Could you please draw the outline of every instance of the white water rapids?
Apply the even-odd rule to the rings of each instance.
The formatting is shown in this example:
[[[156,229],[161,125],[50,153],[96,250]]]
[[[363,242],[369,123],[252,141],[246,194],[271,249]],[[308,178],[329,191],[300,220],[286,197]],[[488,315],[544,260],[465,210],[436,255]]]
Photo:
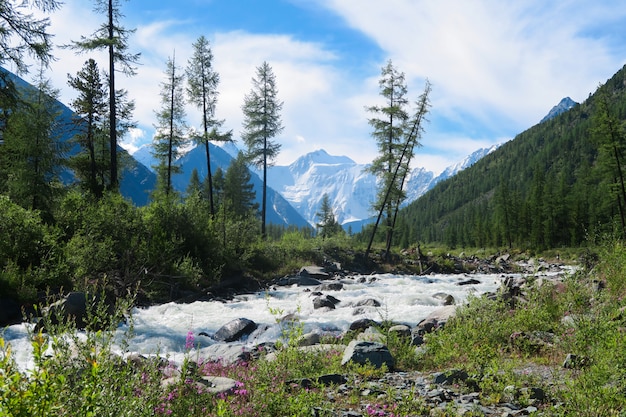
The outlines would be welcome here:
[[[338,291],[323,291],[341,300],[334,310],[314,309],[312,292],[315,287],[276,287],[259,293],[239,295],[229,302],[211,301],[200,301],[187,304],[168,303],[141,309],[133,308],[134,336],[129,342],[128,351],[146,355],[157,354],[166,355],[176,363],[183,359],[188,332],[194,332],[194,346],[200,348],[219,343],[210,337],[222,326],[233,319],[246,318],[256,322],[263,331],[258,330],[245,340],[239,343],[251,347],[265,341],[275,341],[281,335],[277,319],[291,313],[296,314],[304,326],[304,332],[330,333],[338,335],[347,330],[352,322],[365,317],[377,321],[388,320],[414,326],[436,309],[442,305],[441,294],[452,295],[457,305],[463,303],[471,292],[477,295],[496,290],[507,276],[519,277],[523,274],[487,274],[453,275],[436,274],[423,276],[380,274],[367,276],[356,276],[342,279],[343,289]],[[12,347],[12,352],[20,368],[27,369],[33,366],[32,350],[28,338],[27,323],[6,327],[2,336]],[[381,307],[365,307],[356,316],[354,305],[358,302],[370,298],[380,301]],[[117,329],[118,337],[122,338],[128,326],[124,324]],[[458,283],[472,278],[480,283],[469,285],[458,285]],[[560,272],[545,272],[536,276],[555,276]],[[210,336],[198,335],[202,332]]]

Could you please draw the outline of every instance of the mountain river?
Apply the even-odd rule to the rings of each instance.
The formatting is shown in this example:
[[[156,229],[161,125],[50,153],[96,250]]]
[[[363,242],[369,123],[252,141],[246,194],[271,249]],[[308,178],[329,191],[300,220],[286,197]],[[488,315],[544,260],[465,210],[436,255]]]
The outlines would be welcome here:
[[[343,286],[342,290],[322,292],[340,300],[335,309],[314,309],[313,302],[315,287],[291,286],[277,286],[262,292],[238,295],[228,302],[212,301],[200,301],[187,304],[170,303],[144,308],[133,308],[134,335],[128,342],[127,353],[134,352],[146,355],[158,354],[165,355],[174,362],[180,363],[184,357],[187,340],[192,331],[195,349],[201,349],[219,343],[211,337],[226,323],[236,318],[247,318],[258,324],[258,329],[245,339],[231,344],[252,347],[260,343],[278,340],[281,332],[276,320],[288,314],[295,314],[304,326],[304,333],[313,332],[338,336],[349,328],[350,324],[358,319],[367,318],[377,321],[388,320],[414,326],[436,309],[442,306],[446,295],[452,295],[457,305],[464,302],[470,294],[480,294],[496,291],[507,276],[517,277],[530,274],[489,274],[451,275],[437,274],[421,276],[409,275],[377,274],[379,275],[353,276],[339,279]],[[6,327],[3,334],[5,341],[11,344],[13,353],[19,366],[25,370],[33,366],[32,352],[29,344],[27,323]],[[532,275],[551,277],[571,272],[573,268],[561,267],[559,271],[541,272]],[[374,299],[380,303],[379,307],[365,306],[356,308],[359,301]],[[128,328],[126,324],[121,324],[117,330],[117,336],[120,341]],[[458,285],[467,280],[475,280],[472,284]]]

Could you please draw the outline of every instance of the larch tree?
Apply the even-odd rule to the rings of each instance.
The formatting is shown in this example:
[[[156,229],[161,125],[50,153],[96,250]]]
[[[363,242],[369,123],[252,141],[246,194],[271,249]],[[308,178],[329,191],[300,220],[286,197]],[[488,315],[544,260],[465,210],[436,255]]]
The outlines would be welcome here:
[[[394,206],[401,197],[402,192],[398,182],[394,175],[394,170],[400,158],[407,123],[409,119],[407,93],[407,87],[404,73],[398,71],[390,60],[381,72],[381,77],[379,81],[380,93],[384,100],[384,105],[367,107],[367,111],[374,115],[368,121],[373,129],[372,136],[376,141],[378,149],[378,157],[374,159],[368,170],[377,176],[379,187],[378,197],[373,207],[381,213],[385,213],[385,223],[386,243],[390,242],[392,238],[392,218]],[[372,237],[376,232],[379,220],[372,231]]]
[[[319,231],[319,235],[324,239],[342,232],[343,230],[341,226],[336,220],[328,194],[325,193],[322,198],[320,208],[316,215],[318,222],[316,226]]]
[[[213,194],[211,159],[209,141],[227,141],[232,140],[232,131],[220,134],[219,129],[224,121],[215,119],[215,111],[218,94],[217,88],[220,78],[213,66],[213,56],[209,42],[204,36],[200,36],[193,46],[193,56],[189,59],[186,71],[187,81],[187,94],[190,102],[196,106],[201,112],[202,120],[202,136],[197,139],[198,143],[204,145],[207,164],[208,193],[211,215],[215,216],[215,208]]]
[[[32,13],[29,13],[29,9],[36,8],[46,13],[52,12],[60,7],[63,2],[55,0],[25,0],[21,1],[11,0],[0,0],[0,65],[10,64],[14,65],[18,74],[23,74],[29,71],[25,60],[28,55],[34,57],[46,67],[52,59],[51,51],[52,45],[52,35],[48,33],[49,19],[36,18]]]
[[[45,13],[49,13],[56,10],[61,6],[62,2],[55,0],[0,0],[0,66],[9,67],[18,75],[27,74],[29,67],[26,61],[26,57],[35,57],[44,67],[48,66],[53,57],[51,53],[52,45],[52,35],[47,32],[50,23],[48,18],[37,18],[30,11],[35,8]],[[3,140],[2,135],[7,123],[8,114],[17,107],[19,99],[19,93],[8,71],[1,69],[0,74],[0,107],[2,114],[0,114],[0,146]]]
[[[68,84],[76,90],[79,95],[71,104],[75,113],[74,122],[78,132],[74,139],[81,146],[81,152],[70,158],[70,165],[80,180],[86,185],[86,189],[99,199],[102,195],[105,185],[102,179],[103,175],[98,174],[104,170],[104,166],[109,166],[101,159],[102,145],[102,124],[107,115],[106,91],[100,77],[100,72],[95,60],[89,58],[74,78],[68,74]]]
[[[72,47],[81,52],[97,50],[106,50],[108,54],[108,73],[109,105],[109,139],[110,163],[109,186],[111,190],[119,190],[117,147],[119,130],[118,121],[118,114],[119,107],[117,103],[118,93],[115,84],[117,70],[128,76],[135,75],[140,54],[129,53],[128,46],[129,36],[135,31],[126,29],[119,24],[123,16],[121,12],[121,0],[95,0],[94,12],[107,16],[106,21],[89,37],[81,37],[80,41],[74,41]]]
[[[63,156],[64,147],[61,142],[59,135],[61,128],[59,124],[60,106],[56,99],[58,92],[52,88],[49,80],[45,79],[41,70],[36,82],[36,89],[23,90],[19,105],[9,118],[4,137],[6,143],[0,150],[7,158],[1,158],[9,162],[9,170],[11,174],[7,185],[9,196],[17,203],[28,209],[39,210],[43,213],[44,218],[50,218],[55,191],[59,188],[58,174],[63,161]]]
[[[283,129],[280,112],[284,103],[278,99],[278,93],[275,76],[269,64],[265,62],[256,69],[256,77],[252,79],[253,86],[249,94],[245,96],[243,108],[244,117],[242,137],[247,147],[246,159],[257,167],[261,169],[263,174],[261,220],[261,238],[266,239],[267,187],[267,169],[279,153],[281,145],[273,140]]]
[[[258,211],[258,204],[254,202],[256,197],[251,180],[251,174],[246,163],[245,155],[240,151],[238,156],[232,160],[224,175],[223,187],[224,201],[228,214],[234,218],[241,219],[255,215]]]
[[[165,75],[167,79],[161,85],[161,90],[160,94],[162,107],[156,114],[158,123],[155,127],[157,131],[154,138],[154,155],[160,162],[156,167],[158,175],[159,187],[168,196],[172,191],[172,175],[180,172],[180,166],[176,165],[176,161],[180,154],[180,150],[187,143],[186,133],[184,87],[184,76],[176,65],[175,56],[167,60]]]

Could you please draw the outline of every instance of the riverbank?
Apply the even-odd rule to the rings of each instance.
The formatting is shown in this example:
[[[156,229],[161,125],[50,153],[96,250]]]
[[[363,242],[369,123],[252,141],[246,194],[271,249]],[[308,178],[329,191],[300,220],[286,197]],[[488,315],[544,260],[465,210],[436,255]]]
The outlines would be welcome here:
[[[585,367],[563,367],[567,353],[577,354],[565,337],[572,329],[561,323],[564,317],[581,314],[571,307],[571,299],[585,305],[585,300],[597,300],[603,289],[589,286],[596,279],[586,275],[564,279],[540,279],[535,273],[553,267],[554,262],[514,260],[506,257],[497,262],[485,263],[491,267],[513,264],[520,277],[487,294],[479,293],[468,304],[462,303],[446,321],[427,321],[408,332],[401,327],[392,330],[392,322],[379,321],[331,339],[326,336],[316,346],[331,345],[329,349],[298,348],[306,331],[300,320],[281,320],[286,336],[268,361],[269,351],[264,348],[235,361],[207,360],[199,346],[203,337],[195,328],[182,337],[182,344],[190,346],[176,367],[144,357],[121,359],[105,355],[107,339],[88,332],[82,333],[88,338],[73,340],[77,347],[61,345],[62,355],[42,358],[31,378],[53,369],[73,381],[71,386],[78,392],[91,391],[99,411],[108,412],[113,409],[145,415],[133,408],[133,401],[143,401],[156,415],[317,415],[322,416],[483,415],[557,415],[559,409],[571,410],[562,390],[567,380],[582,375]],[[365,343],[351,348],[375,347],[373,355],[390,355],[394,364],[377,367],[346,358],[345,347],[358,340]],[[89,404],[52,380],[45,391],[56,390],[65,396],[52,395],[55,406],[81,414]],[[452,278],[452,285],[470,280],[480,273],[465,272]],[[55,337],[40,339],[35,335],[36,346],[49,347]],[[341,269],[326,282],[338,282],[351,276],[341,277]],[[280,280],[301,277],[305,274],[293,274],[273,281],[270,285],[279,285]],[[215,395],[215,390],[229,380],[224,392]],[[424,275],[424,281],[436,281],[437,274]],[[210,320],[228,321],[216,312]],[[277,306],[275,316],[267,321],[284,317]],[[238,304],[246,297],[239,294],[231,303]],[[29,389],[27,384],[21,387],[25,396]],[[274,308],[271,299],[265,309]],[[178,304],[163,305],[170,310]],[[161,333],[167,328],[161,323]],[[198,323],[197,315],[191,322]],[[101,389],[95,394],[90,390]]]

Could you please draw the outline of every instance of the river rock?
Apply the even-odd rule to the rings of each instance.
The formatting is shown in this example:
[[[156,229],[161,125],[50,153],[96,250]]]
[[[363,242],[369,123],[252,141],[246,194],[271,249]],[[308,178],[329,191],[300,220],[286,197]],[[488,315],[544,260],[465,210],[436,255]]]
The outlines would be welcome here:
[[[200,362],[205,361],[218,361],[225,365],[229,365],[240,362],[246,362],[251,359],[252,353],[250,349],[240,344],[227,344],[217,343],[198,350],[197,355],[193,355],[193,357],[197,357]]]
[[[315,266],[305,266],[300,269],[298,275],[303,276],[310,277],[318,279],[327,279],[330,277],[323,267]]]
[[[378,326],[379,324],[375,321],[371,319],[367,318],[362,318],[364,319],[359,319],[351,323],[349,330],[354,331],[362,331],[366,329],[371,326]]]
[[[230,342],[235,341],[246,335],[250,334],[257,328],[257,324],[253,321],[245,318],[238,318],[231,321],[221,327],[215,334],[214,338],[219,341]]]
[[[360,300],[355,303],[355,306],[358,307],[362,306],[379,307],[381,306],[381,303],[377,300],[372,298],[368,298],[366,299]]]
[[[299,346],[308,346],[315,345],[320,343],[320,335],[317,333],[312,332],[304,334],[297,339],[296,344]]]
[[[20,322],[22,318],[22,314],[20,304],[16,301],[12,299],[4,298],[0,300],[0,327],[15,324]]]
[[[335,309],[335,305],[339,303],[341,301],[336,298],[332,296],[328,295],[320,295],[322,296],[318,296],[313,299],[313,303],[314,309],[317,309],[325,307],[332,309]]]
[[[438,293],[433,294],[433,298],[437,299],[442,301],[443,305],[447,306],[456,304],[456,301],[454,297],[450,294],[440,292]]]
[[[480,284],[480,281],[472,278],[473,279],[469,279],[457,282],[456,285],[461,286],[471,285],[475,285]]]
[[[200,378],[199,382],[205,386],[205,392],[211,393],[220,396],[228,395],[234,392],[237,386],[237,382],[230,378],[218,376],[204,376]]]
[[[395,325],[390,327],[388,331],[390,335],[394,334],[399,338],[409,338],[411,335],[411,329],[409,326],[402,324],[398,324],[400,325]]]
[[[55,302],[43,309],[44,315],[48,317],[49,322],[53,325],[69,321],[73,321],[78,329],[83,329],[86,327],[87,305],[86,296],[84,292],[71,292],[61,299]],[[44,330],[44,321],[42,319],[37,323],[36,330]]]
[[[325,282],[327,283],[323,283],[315,288],[315,291],[339,291],[343,289],[343,284],[340,282]]]
[[[350,362],[354,362],[360,364],[366,364],[368,363],[377,368],[382,367],[384,363],[389,370],[393,369],[395,361],[388,348],[384,344],[375,342],[361,341],[354,340],[349,343],[344,352],[341,364],[345,365]]]

